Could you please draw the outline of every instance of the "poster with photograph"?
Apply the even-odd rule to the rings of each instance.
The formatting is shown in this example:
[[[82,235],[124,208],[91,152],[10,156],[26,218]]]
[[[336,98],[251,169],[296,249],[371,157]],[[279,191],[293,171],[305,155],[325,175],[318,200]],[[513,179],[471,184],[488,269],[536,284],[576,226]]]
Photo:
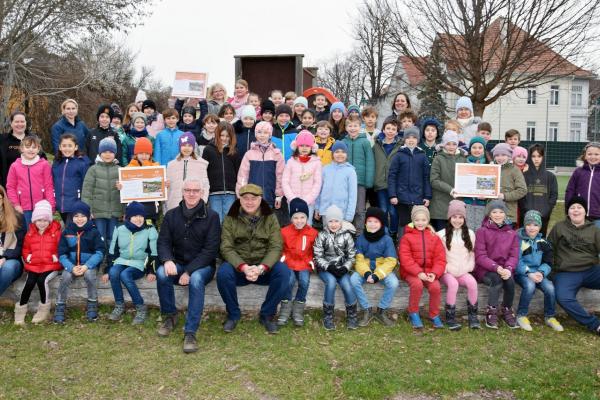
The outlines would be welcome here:
[[[176,72],[171,94],[173,97],[192,98],[205,98],[207,83],[207,73],[185,72]]]
[[[166,170],[165,166],[157,166],[155,167],[137,167],[119,168],[119,180],[122,186],[120,193],[120,197],[121,203],[128,203],[132,201],[144,202],[157,201],[167,201],[167,189],[165,184],[166,180]]]
[[[457,163],[455,171],[455,191],[458,197],[497,198],[500,191],[500,179],[501,169],[500,165],[481,164],[461,163]]]

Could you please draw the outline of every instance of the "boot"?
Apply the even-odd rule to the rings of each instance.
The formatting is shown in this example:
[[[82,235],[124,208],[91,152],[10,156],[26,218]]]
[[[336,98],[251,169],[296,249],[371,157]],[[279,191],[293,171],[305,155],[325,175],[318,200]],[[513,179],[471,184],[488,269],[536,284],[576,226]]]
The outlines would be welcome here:
[[[294,301],[292,307],[292,318],[295,326],[300,327],[304,325],[304,311],[306,303],[304,302]]]
[[[457,322],[456,319],[456,309],[455,305],[452,305],[446,304],[446,324],[448,325],[448,329],[451,330],[460,330],[462,326],[462,325]]]
[[[292,305],[290,301],[288,300],[283,300],[281,302],[278,320],[277,319],[277,324],[278,326],[282,326],[286,325],[290,317],[292,310]]]
[[[41,303],[39,304],[37,312],[35,314],[32,319],[32,323],[36,324],[39,323],[46,322],[48,319],[50,315],[51,302],[49,301],[46,303]]]
[[[121,320],[122,316],[125,312],[125,308],[124,303],[115,303],[115,307],[111,313],[108,317],[109,320],[113,321],[117,321]]]
[[[350,330],[354,330],[358,328],[358,323],[357,318],[358,320],[357,311],[357,304],[356,302],[352,305],[346,305],[346,310],[347,318],[346,322],[347,324],[347,328]]]
[[[476,302],[475,304],[471,304],[467,301],[468,311],[468,320],[469,328],[472,329],[480,329],[480,325],[478,317],[478,303]]]
[[[368,326],[371,321],[373,317],[373,312],[372,308],[363,309],[361,318],[358,324],[360,327],[364,327]]]
[[[196,337],[194,333],[187,333],[184,335],[183,352],[187,354],[192,353],[198,351],[198,346]]]
[[[506,324],[512,329],[515,329],[520,327],[517,323],[515,315],[511,307],[502,306],[502,310],[503,318]]]
[[[97,321],[98,317],[98,304],[97,300],[88,300],[87,303],[86,316],[89,322]]]
[[[138,325],[142,324],[146,321],[147,315],[147,307],[144,303],[140,305],[136,305],[136,313],[132,322],[133,325]]]
[[[21,305],[18,301],[15,303],[14,316],[14,324],[20,326],[26,325],[25,324],[25,319],[27,312],[28,308],[28,304]]]
[[[423,329],[424,327],[422,321],[418,312],[414,313],[409,313],[409,320],[414,330],[415,329]]]
[[[59,324],[63,324],[65,321],[66,308],[66,304],[64,303],[57,303],[55,308],[55,312],[53,322]]]
[[[386,309],[382,309],[378,307],[376,312],[374,316],[378,321],[384,325],[384,326],[389,327],[393,326],[395,324],[393,320],[389,318],[387,314],[387,310]]]
[[[326,330],[335,330],[334,315],[334,305],[329,305],[324,303],[323,306],[323,325]]]
[[[495,306],[488,305],[486,309],[486,313],[485,320],[486,327],[493,329],[498,329],[497,307]]]
[[[157,332],[159,336],[164,337],[168,336],[173,330],[176,326],[178,317],[176,312],[175,314],[163,315],[164,320],[162,324],[159,328]]]

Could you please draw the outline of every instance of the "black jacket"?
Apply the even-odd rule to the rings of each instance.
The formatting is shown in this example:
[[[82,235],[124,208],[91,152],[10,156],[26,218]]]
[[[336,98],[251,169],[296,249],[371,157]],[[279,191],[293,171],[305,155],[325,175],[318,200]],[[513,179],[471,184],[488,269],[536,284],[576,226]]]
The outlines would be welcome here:
[[[90,161],[91,165],[95,164],[96,157],[98,156],[99,145],[101,140],[105,138],[110,136],[115,140],[117,149],[117,154],[115,154],[115,159],[121,163],[122,157],[122,145],[117,133],[110,128],[104,129],[100,127],[97,127],[88,134],[86,138],[86,145],[87,155]]]
[[[252,128],[248,128],[244,127],[242,121],[238,119],[233,125],[236,135],[236,142],[237,152],[241,159],[249,149],[252,142],[256,141],[255,134],[255,130],[256,122]]]
[[[241,158],[237,152],[233,155],[225,154],[227,150],[226,148],[224,153],[219,153],[217,148],[212,142],[205,147],[201,158],[205,159],[209,163],[207,171],[210,187],[210,193],[221,192],[235,192],[238,171],[241,163]]]
[[[549,218],[552,211],[557,202],[558,194],[558,188],[557,179],[555,175],[547,170],[542,166],[539,170],[534,167],[532,163],[529,163],[529,168],[524,174],[527,187],[527,192],[526,196],[519,200],[520,215],[524,215],[528,210],[536,210],[540,212],[544,218]]]

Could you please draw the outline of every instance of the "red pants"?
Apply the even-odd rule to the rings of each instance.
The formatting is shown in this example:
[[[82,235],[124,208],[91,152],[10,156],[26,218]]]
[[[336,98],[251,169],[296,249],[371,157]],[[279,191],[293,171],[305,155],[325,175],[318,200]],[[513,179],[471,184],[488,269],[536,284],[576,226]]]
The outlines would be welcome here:
[[[437,279],[432,282],[423,281],[417,277],[410,276],[405,278],[406,281],[409,286],[409,298],[408,313],[419,313],[419,304],[423,291],[423,287],[426,287],[429,293],[429,317],[432,318],[439,315],[441,296],[441,288],[439,280]]]

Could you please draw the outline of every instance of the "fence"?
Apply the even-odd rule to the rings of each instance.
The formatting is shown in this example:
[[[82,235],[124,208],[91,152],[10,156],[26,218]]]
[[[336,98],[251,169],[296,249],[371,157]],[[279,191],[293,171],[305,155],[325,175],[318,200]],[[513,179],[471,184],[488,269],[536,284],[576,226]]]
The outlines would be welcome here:
[[[520,146],[527,148],[536,143],[544,145],[546,150],[545,158],[546,168],[563,167],[576,167],[576,162],[587,142],[574,142],[536,141],[521,141]],[[498,143],[498,140],[491,140],[490,143]]]

